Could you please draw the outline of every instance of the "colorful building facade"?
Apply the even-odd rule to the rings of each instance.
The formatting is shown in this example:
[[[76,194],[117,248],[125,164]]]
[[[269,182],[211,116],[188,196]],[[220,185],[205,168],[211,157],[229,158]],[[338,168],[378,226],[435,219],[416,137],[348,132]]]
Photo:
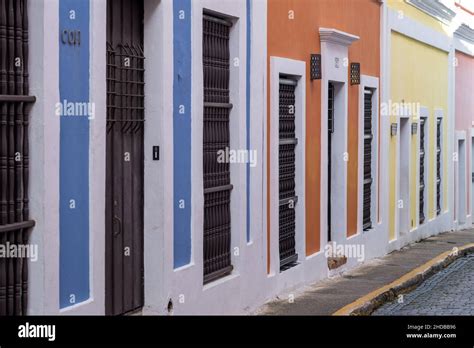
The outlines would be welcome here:
[[[472,131],[474,116],[472,111],[474,107],[472,95],[472,91],[474,78],[474,43],[472,39],[473,28],[463,24],[454,32],[455,66],[455,142],[454,147],[458,157],[455,163],[454,192],[454,210],[453,215],[456,229],[460,229],[471,226],[473,221],[472,214],[473,210],[473,185],[473,148]],[[474,5],[469,7],[467,2],[456,2],[456,7],[458,8],[460,16],[464,17],[466,22],[472,23],[474,16]]]
[[[380,89],[380,4],[376,2],[330,1],[279,1],[268,1],[268,70],[266,142],[266,194],[267,214],[266,227],[268,248],[267,253],[267,271],[270,276],[286,282],[304,282],[327,277],[327,251],[335,244],[345,245],[349,239],[355,244],[370,245],[367,249],[373,256],[383,254],[384,236],[378,230],[382,229],[380,205],[379,166],[378,154],[381,134],[378,125],[378,104]],[[280,273],[282,254],[282,219],[281,204],[278,210],[278,181],[280,176],[278,165],[279,150],[278,137],[278,113],[282,106],[278,94],[285,82],[285,77],[297,82],[295,95],[300,97],[296,102],[296,129],[298,141],[294,151],[296,158],[294,179],[297,199],[294,237],[299,266]],[[364,157],[364,94],[367,90],[370,94],[373,121],[370,132],[372,137],[370,166],[371,194],[369,198],[369,226],[363,227]],[[321,76],[316,79],[312,76],[311,55],[321,55]],[[350,80],[350,68],[352,63],[359,63],[361,84],[352,84]],[[365,18],[362,22],[357,17],[363,13]],[[350,265],[356,259],[348,259]]]
[[[116,0],[112,1],[78,0],[23,1],[14,11],[29,31],[27,68],[18,66],[23,83],[28,77],[29,87],[19,99],[8,90],[15,35],[1,29],[19,24],[6,15],[14,2],[0,0],[0,42],[2,49],[0,117],[7,118],[18,110],[4,103],[30,103],[26,165],[0,167],[1,231],[6,230],[16,241],[28,227],[31,245],[38,246],[38,259],[15,265],[21,270],[28,265],[27,286],[0,298],[0,313],[12,303],[24,306],[15,311],[30,314],[228,314],[249,313],[276,296],[289,296],[299,287],[337,274],[427,236],[472,226],[472,188],[473,86],[473,37],[472,10],[459,1],[371,0]],[[16,288],[8,264],[0,259],[0,288]],[[9,193],[18,191],[26,200],[19,221],[9,217],[18,207]],[[14,158],[13,145],[0,143],[0,158]],[[30,180],[10,180],[10,172]],[[23,189],[6,189],[21,181]],[[0,134],[8,133],[2,120]]]
[[[448,187],[452,181],[452,166],[448,163],[449,155],[452,151],[452,141],[448,135],[452,132],[454,120],[453,105],[453,96],[450,92],[454,69],[452,64],[453,58],[451,46],[452,38],[449,33],[448,26],[433,17],[414,2],[388,1],[386,10],[385,47],[385,58],[386,73],[384,81],[386,88],[383,100],[389,105],[399,106],[390,110],[390,123],[391,131],[389,145],[390,162],[389,167],[389,240],[395,249],[421,237],[449,230],[451,225],[450,198],[448,194]],[[445,5],[432,5],[441,7]]]

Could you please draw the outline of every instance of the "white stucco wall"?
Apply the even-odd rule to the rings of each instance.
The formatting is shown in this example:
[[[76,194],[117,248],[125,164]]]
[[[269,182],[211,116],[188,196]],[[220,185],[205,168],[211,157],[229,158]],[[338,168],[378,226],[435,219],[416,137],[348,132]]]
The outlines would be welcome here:
[[[170,271],[173,267],[173,205],[171,201],[173,194],[173,83],[173,34],[172,1],[165,1],[154,0],[145,2],[144,37],[144,44],[146,57],[145,64],[145,108],[146,112],[145,137],[145,163],[144,178],[145,192],[144,203],[146,208],[144,212],[144,250],[145,302],[143,312],[146,314],[165,313],[169,298],[171,297],[170,290],[172,280]],[[160,161],[152,161],[152,155],[151,150],[153,145],[160,146]]]
[[[30,276],[28,314],[104,314],[105,214],[105,141],[106,107],[105,53],[106,31],[106,2],[98,1],[90,1],[90,24],[91,28],[90,47],[90,101],[95,104],[96,119],[90,121],[90,167],[89,171],[90,187],[90,219],[89,223],[90,235],[90,298],[86,301],[60,311],[59,306],[59,152],[60,117],[55,114],[55,106],[59,99],[59,43],[57,33],[59,33],[59,1],[30,1],[28,7],[30,23],[30,94],[37,97],[37,102],[33,105],[30,115],[30,217],[37,221],[31,236],[31,243],[38,244],[39,256],[38,262],[30,262],[29,278]]]
[[[57,33],[59,32],[58,23],[58,0],[28,2],[29,25],[29,51],[30,95],[36,96],[37,100],[30,110],[30,180],[29,184],[30,206],[30,218],[36,221],[36,225],[32,230],[30,242],[38,245],[39,259],[35,262],[29,262],[29,273],[28,314],[57,314],[59,306],[59,152],[59,117],[55,115],[55,105],[59,99],[59,75],[58,66],[59,62]]]

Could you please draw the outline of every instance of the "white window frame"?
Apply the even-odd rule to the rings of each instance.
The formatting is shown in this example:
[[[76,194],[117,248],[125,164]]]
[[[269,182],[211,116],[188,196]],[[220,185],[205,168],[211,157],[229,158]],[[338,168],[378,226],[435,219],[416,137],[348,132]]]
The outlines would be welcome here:
[[[269,135],[270,171],[269,184],[270,196],[269,208],[270,218],[270,241],[269,245],[270,251],[270,269],[269,276],[273,276],[280,273],[279,244],[279,85],[280,75],[289,75],[293,77],[297,80],[297,84],[295,92],[295,134],[298,141],[295,151],[296,170],[295,175],[295,194],[298,198],[295,208],[296,212],[295,220],[296,224],[295,231],[295,250],[298,255],[298,262],[306,259],[305,242],[306,238],[305,209],[305,159],[306,89],[306,63],[301,61],[271,56],[270,61],[270,131]],[[290,272],[298,266],[296,266],[284,272]]]
[[[457,227],[460,227],[466,224],[468,215],[467,208],[467,194],[466,196],[467,188],[466,172],[467,166],[467,142],[466,135],[465,131],[461,131],[457,130],[455,134],[455,147],[457,155],[457,160],[454,164],[455,170],[455,188],[454,203],[455,209],[454,220]],[[464,167],[465,168],[461,168],[461,158],[460,145],[463,141],[464,151]],[[464,200],[464,208],[462,212],[461,212],[460,200]],[[464,183],[463,185],[460,179],[463,175]],[[461,174],[461,170],[465,170],[462,176]],[[464,190],[460,189],[464,186]]]
[[[407,230],[402,233],[400,223],[401,217],[401,208],[399,208],[399,202],[401,198],[401,173],[402,169],[401,156],[401,149],[402,145],[401,141],[402,133],[401,121],[404,120],[407,122],[408,132],[408,142],[407,146],[408,150],[407,158],[408,166],[410,166],[412,159],[412,153],[411,151],[413,138],[411,133],[411,129],[413,120],[411,115],[399,115],[397,122],[397,142],[396,146],[397,150],[396,159],[397,159],[396,176],[396,199],[395,206],[396,210],[395,219],[395,241],[409,234],[413,229],[411,225],[411,210],[410,187],[410,182],[411,176],[410,167],[408,170],[408,174],[407,183],[408,187],[407,200],[403,200],[404,208],[406,205],[406,214],[408,215]]]
[[[472,218],[474,215],[474,206],[473,202],[474,198],[474,192],[473,188],[472,179],[474,171],[474,153],[473,149],[474,145],[474,128],[471,128],[470,132],[467,134],[470,134],[469,152],[468,153],[469,155],[467,159],[470,163],[469,182],[470,184],[468,189],[469,193],[468,196],[469,202],[469,206],[470,208],[467,213],[471,218],[471,223],[474,224],[474,222]]]
[[[230,30],[229,42],[230,58],[230,71],[229,82],[230,102],[233,106],[229,116],[229,128],[235,131],[230,138],[230,149],[241,149],[246,148],[246,119],[242,113],[246,104],[245,81],[245,69],[240,68],[246,65],[246,51],[245,36],[246,30],[245,9],[233,2],[216,2],[212,0],[192,1],[191,8],[192,15],[191,28],[192,69],[192,89],[191,105],[192,109],[191,160],[192,182],[191,195],[192,199],[191,214],[191,264],[174,271],[184,273],[179,277],[187,277],[186,283],[200,284],[199,287],[205,292],[227,282],[232,282],[240,276],[242,264],[242,258],[231,252],[231,262],[233,269],[232,274],[202,286],[203,262],[204,258],[203,249],[204,238],[203,234],[204,214],[203,164],[202,158],[203,148],[203,102],[204,86],[203,82],[202,41],[203,34],[202,17],[205,11],[213,12],[215,15],[227,18],[234,23]],[[231,194],[231,251],[237,248],[244,250],[246,243],[246,167],[238,163],[230,163],[230,170],[231,183],[233,187]],[[235,65],[233,59],[239,57],[239,66]]]
[[[421,165],[419,159],[417,162],[416,199],[417,203],[416,214],[416,222],[415,226],[419,227],[426,224],[430,219],[428,208],[428,192],[429,176],[428,178],[429,170],[429,162],[430,150],[429,146],[430,134],[430,124],[429,111],[427,107],[421,105],[420,109],[420,113],[418,119],[418,159],[420,158],[421,144],[421,119],[425,119],[425,126],[424,124],[425,131],[424,148],[425,152],[424,161],[424,181],[425,185],[424,192],[424,203],[425,221],[420,225],[420,211],[419,207],[420,197],[420,181],[419,183]]]
[[[372,129],[373,133],[372,146],[371,174],[372,178],[371,203],[371,214],[372,228],[363,233],[367,233],[373,230],[379,222],[377,218],[379,208],[377,203],[378,191],[378,167],[379,163],[378,159],[379,137],[379,78],[365,75],[361,75],[359,90],[359,112],[358,161],[358,211],[357,234],[363,232],[363,190],[364,144],[364,94],[366,88],[372,90]]]

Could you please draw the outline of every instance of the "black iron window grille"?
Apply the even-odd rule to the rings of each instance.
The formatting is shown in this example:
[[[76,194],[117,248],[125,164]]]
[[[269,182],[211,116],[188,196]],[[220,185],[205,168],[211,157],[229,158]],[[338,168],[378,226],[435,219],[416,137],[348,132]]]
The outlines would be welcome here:
[[[372,185],[373,181],[372,174],[372,149],[373,135],[372,112],[373,107],[372,104],[372,98],[373,94],[372,90],[366,88],[364,91],[364,147],[363,170],[363,230],[366,231],[372,228],[372,209],[371,205],[372,201]]]
[[[420,151],[419,158],[420,156],[419,189],[419,223],[422,224],[425,222],[425,163],[426,153],[425,147],[426,125],[426,118],[420,118],[420,139],[419,137],[420,144]]]
[[[143,49],[140,45],[118,44],[114,47],[111,43],[107,42],[107,57],[108,61],[107,66],[107,131],[111,132],[115,127],[119,127],[122,133],[140,133],[143,129],[145,120],[144,115],[144,54]]]
[[[436,185],[437,189],[436,204],[436,214],[440,216],[441,210],[441,187],[442,189],[441,180],[441,124],[442,120],[441,118],[437,118],[437,127],[436,150]]]
[[[295,232],[296,228],[295,213],[295,209],[298,198],[295,191],[295,182],[296,162],[295,151],[297,144],[295,118],[295,92],[297,84],[296,80],[281,76],[279,83],[279,244],[280,266],[281,271],[288,269],[295,264],[298,258],[296,251]]]
[[[311,54],[310,57],[310,76],[311,80],[315,80],[323,78],[322,77],[321,58],[321,54]]]
[[[350,77],[351,85],[359,85],[360,83],[360,63],[351,63],[350,68]]]
[[[27,0],[0,0],[0,245],[24,245],[28,244],[30,230],[35,225],[34,221],[29,219],[28,199],[29,175],[29,136],[28,132],[29,116],[29,106],[35,101],[35,97],[29,96],[28,69],[28,27]],[[27,311],[28,271],[28,263],[27,258],[19,257],[0,257],[0,316],[9,315],[25,315]]]
[[[203,59],[204,81],[204,116],[203,139],[204,213],[204,238],[203,242],[204,260],[204,284],[208,283],[231,273],[233,268],[231,264],[231,192],[233,187],[230,180],[230,164],[226,161],[218,162],[219,151],[230,147],[230,139],[229,118],[231,109],[229,85],[230,79],[230,60],[229,37],[232,23],[226,18],[204,13],[203,18]]]

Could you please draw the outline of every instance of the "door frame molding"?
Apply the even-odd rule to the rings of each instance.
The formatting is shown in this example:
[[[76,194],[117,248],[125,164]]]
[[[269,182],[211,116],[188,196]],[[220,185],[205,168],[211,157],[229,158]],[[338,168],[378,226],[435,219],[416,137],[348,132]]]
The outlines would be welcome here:
[[[358,36],[332,28],[327,28],[319,27],[322,62],[321,97],[321,132],[320,136],[321,142],[320,152],[321,164],[320,195],[320,250],[325,250],[328,243],[327,239],[328,231],[328,223],[327,219],[328,211],[327,203],[328,199],[328,174],[327,170],[328,166],[328,153],[327,149],[328,143],[328,84],[330,81],[338,84],[342,84],[340,99],[343,108],[340,112],[339,119],[342,115],[342,125],[345,135],[341,147],[347,153],[348,139],[348,66],[348,53],[350,45],[355,41],[360,40]],[[337,207],[340,218],[335,225],[332,226],[332,242],[343,243],[348,239],[347,232],[347,161],[342,161],[343,165],[340,172],[340,177],[335,179],[342,185],[341,191],[341,195],[331,195],[339,201],[332,206]],[[341,123],[336,125],[341,128]]]
[[[267,164],[270,170],[270,176],[266,179],[270,182],[269,189],[268,213],[269,217],[268,234],[268,276],[274,276],[280,274],[279,244],[279,139],[279,88],[280,74],[286,74],[295,77],[298,82],[295,91],[295,133],[298,143],[295,149],[295,195],[299,198],[295,206],[296,211],[295,220],[295,250],[298,255],[298,262],[305,260],[306,250],[306,236],[305,183],[306,175],[305,171],[306,121],[306,62],[273,56],[270,59],[270,123],[269,144]],[[283,275],[291,274],[297,266],[284,271]]]

